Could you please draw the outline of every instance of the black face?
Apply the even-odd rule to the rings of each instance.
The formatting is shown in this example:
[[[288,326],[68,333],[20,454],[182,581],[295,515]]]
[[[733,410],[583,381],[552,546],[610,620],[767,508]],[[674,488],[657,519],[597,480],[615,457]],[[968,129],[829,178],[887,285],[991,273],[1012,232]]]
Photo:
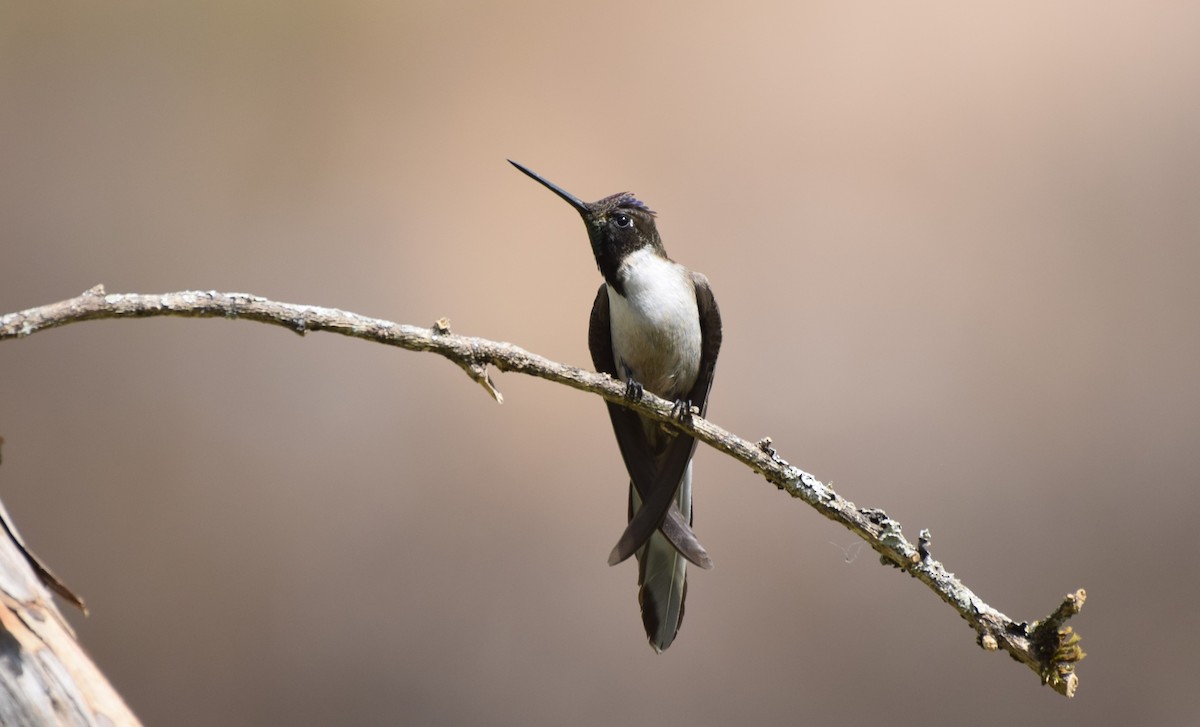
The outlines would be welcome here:
[[[644,247],[651,247],[665,258],[665,253],[654,222],[655,213],[630,193],[626,192],[610,196],[593,203],[586,203],[522,165],[509,160],[518,169],[552,191],[578,211],[586,223],[596,263],[606,281],[623,295],[623,286],[617,275],[621,263],[628,254]]]
[[[645,247],[653,248],[665,256],[661,240],[657,232],[653,212],[629,193],[620,193],[587,205],[587,212],[580,212],[587,224],[592,248],[597,265],[605,279],[618,292],[623,294],[623,288],[617,274],[621,263],[628,254]]]

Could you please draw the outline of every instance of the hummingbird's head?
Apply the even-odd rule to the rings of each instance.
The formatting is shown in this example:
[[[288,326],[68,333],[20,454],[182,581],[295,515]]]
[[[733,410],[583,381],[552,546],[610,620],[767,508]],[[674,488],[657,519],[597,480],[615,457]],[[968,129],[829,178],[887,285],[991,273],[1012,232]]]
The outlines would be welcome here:
[[[509,160],[518,169],[555,193],[579,212],[587,227],[593,253],[597,264],[606,281],[620,289],[616,273],[627,254],[649,247],[664,258],[666,253],[656,228],[654,212],[644,203],[627,192],[615,194],[592,203],[584,202],[526,167]]]

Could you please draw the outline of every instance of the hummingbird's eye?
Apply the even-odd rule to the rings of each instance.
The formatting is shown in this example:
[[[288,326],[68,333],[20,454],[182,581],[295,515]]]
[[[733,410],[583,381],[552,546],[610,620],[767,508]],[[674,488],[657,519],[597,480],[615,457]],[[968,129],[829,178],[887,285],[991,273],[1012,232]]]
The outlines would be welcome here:
[[[633,226],[633,219],[628,215],[619,213],[614,216],[613,219],[616,225],[621,228],[628,228]]]

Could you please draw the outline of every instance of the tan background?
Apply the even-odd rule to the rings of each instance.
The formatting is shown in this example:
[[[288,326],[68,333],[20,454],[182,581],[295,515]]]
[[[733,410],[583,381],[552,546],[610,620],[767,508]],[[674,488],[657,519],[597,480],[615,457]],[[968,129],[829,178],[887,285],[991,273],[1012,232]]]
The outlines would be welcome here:
[[[655,207],[670,254],[713,279],[727,333],[710,412],[716,422],[750,438],[773,435],[782,453],[862,505],[882,506],[912,533],[931,527],[936,554],[986,600],[1015,617],[1035,619],[1080,585],[1092,598],[1078,622],[1087,652],[1079,698],[1068,704],[1003,656],[981,653],[965,625],[927,591],[864,553],[849,563],[841,551],[855,539],[712,450],[698,453],[697,530],[718,566],[693,577],[682,636],[662,657],[647,648],[637,615],[634,567],[604,565],[625,513],[624,474],[599,400],[528,378],[500,376],[507,403],[498,407],[450,363],[328,335],[299,336],[249,323],[168,319],[81,324],[0,346],[0,492],[29,540],[88,600],[94,615],[74,620],[85,643],[143,719],[157,725],[307,725],[1194,724],[1200,711],[1197,681],[1198,334],[1200,239],[1200,12],[1195,3],[997,2],[561,3],[227,2],[5,3],[0,17],[0,313],[53,302],[103,282],[111,292],[230,289],[420,324],[448,315],[457,331],[512,341],[556,359],[586,364],[585,321],[598,278],[576,214],[503,161],[515,157],[588,200],[629,188]]]

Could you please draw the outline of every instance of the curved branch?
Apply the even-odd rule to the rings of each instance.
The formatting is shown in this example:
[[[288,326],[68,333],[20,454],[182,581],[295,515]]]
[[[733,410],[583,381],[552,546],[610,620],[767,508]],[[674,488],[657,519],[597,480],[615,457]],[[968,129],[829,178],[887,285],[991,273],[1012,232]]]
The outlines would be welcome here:
[[[607,401],[636,410],[639,414],[677,428],[741,462],[785,492],[808,503],[821,514],[854,532],[880,554],[881,563],[898,567],[926,585],[972,626],[985,650],[1003,650],[1039,674],[1043,682],[1065,696],[1072,697],[1079,681],[1073,667],[1084,655],[1078,644],[1078,636],[1063,622],[1081,608],[1086,595],[1082,589],[1069,595],[1051,615],[1039,622],[1015,622],[980,599],[930,555],[928,531],[923,530],[916,546],[905,537],[899,524],[880,509],[859,508],[808,473],[788,463],[776,453],[768,437],[753,444],[695,415],[682,424],[670,416],[673,404],[649,393],[637,404],[624,398],[624,386],[609,376],[558,363],[508,343],[452,334],[444,318],[430,328],[395,323],[330,308],[282,303],[247,294],[191,291],[155,295],[108,294],[99,285],[76,298],[0,317],[0,340],[24,337],[40,331],[84,320],[162,316],[215,317],[250,320],[282,326],[302,335],[312,331],[328,331],[411,350],[433,352],[454,362],[498,401],[503,401],[488,375],[487,367],[535,376],[601,396]]]

